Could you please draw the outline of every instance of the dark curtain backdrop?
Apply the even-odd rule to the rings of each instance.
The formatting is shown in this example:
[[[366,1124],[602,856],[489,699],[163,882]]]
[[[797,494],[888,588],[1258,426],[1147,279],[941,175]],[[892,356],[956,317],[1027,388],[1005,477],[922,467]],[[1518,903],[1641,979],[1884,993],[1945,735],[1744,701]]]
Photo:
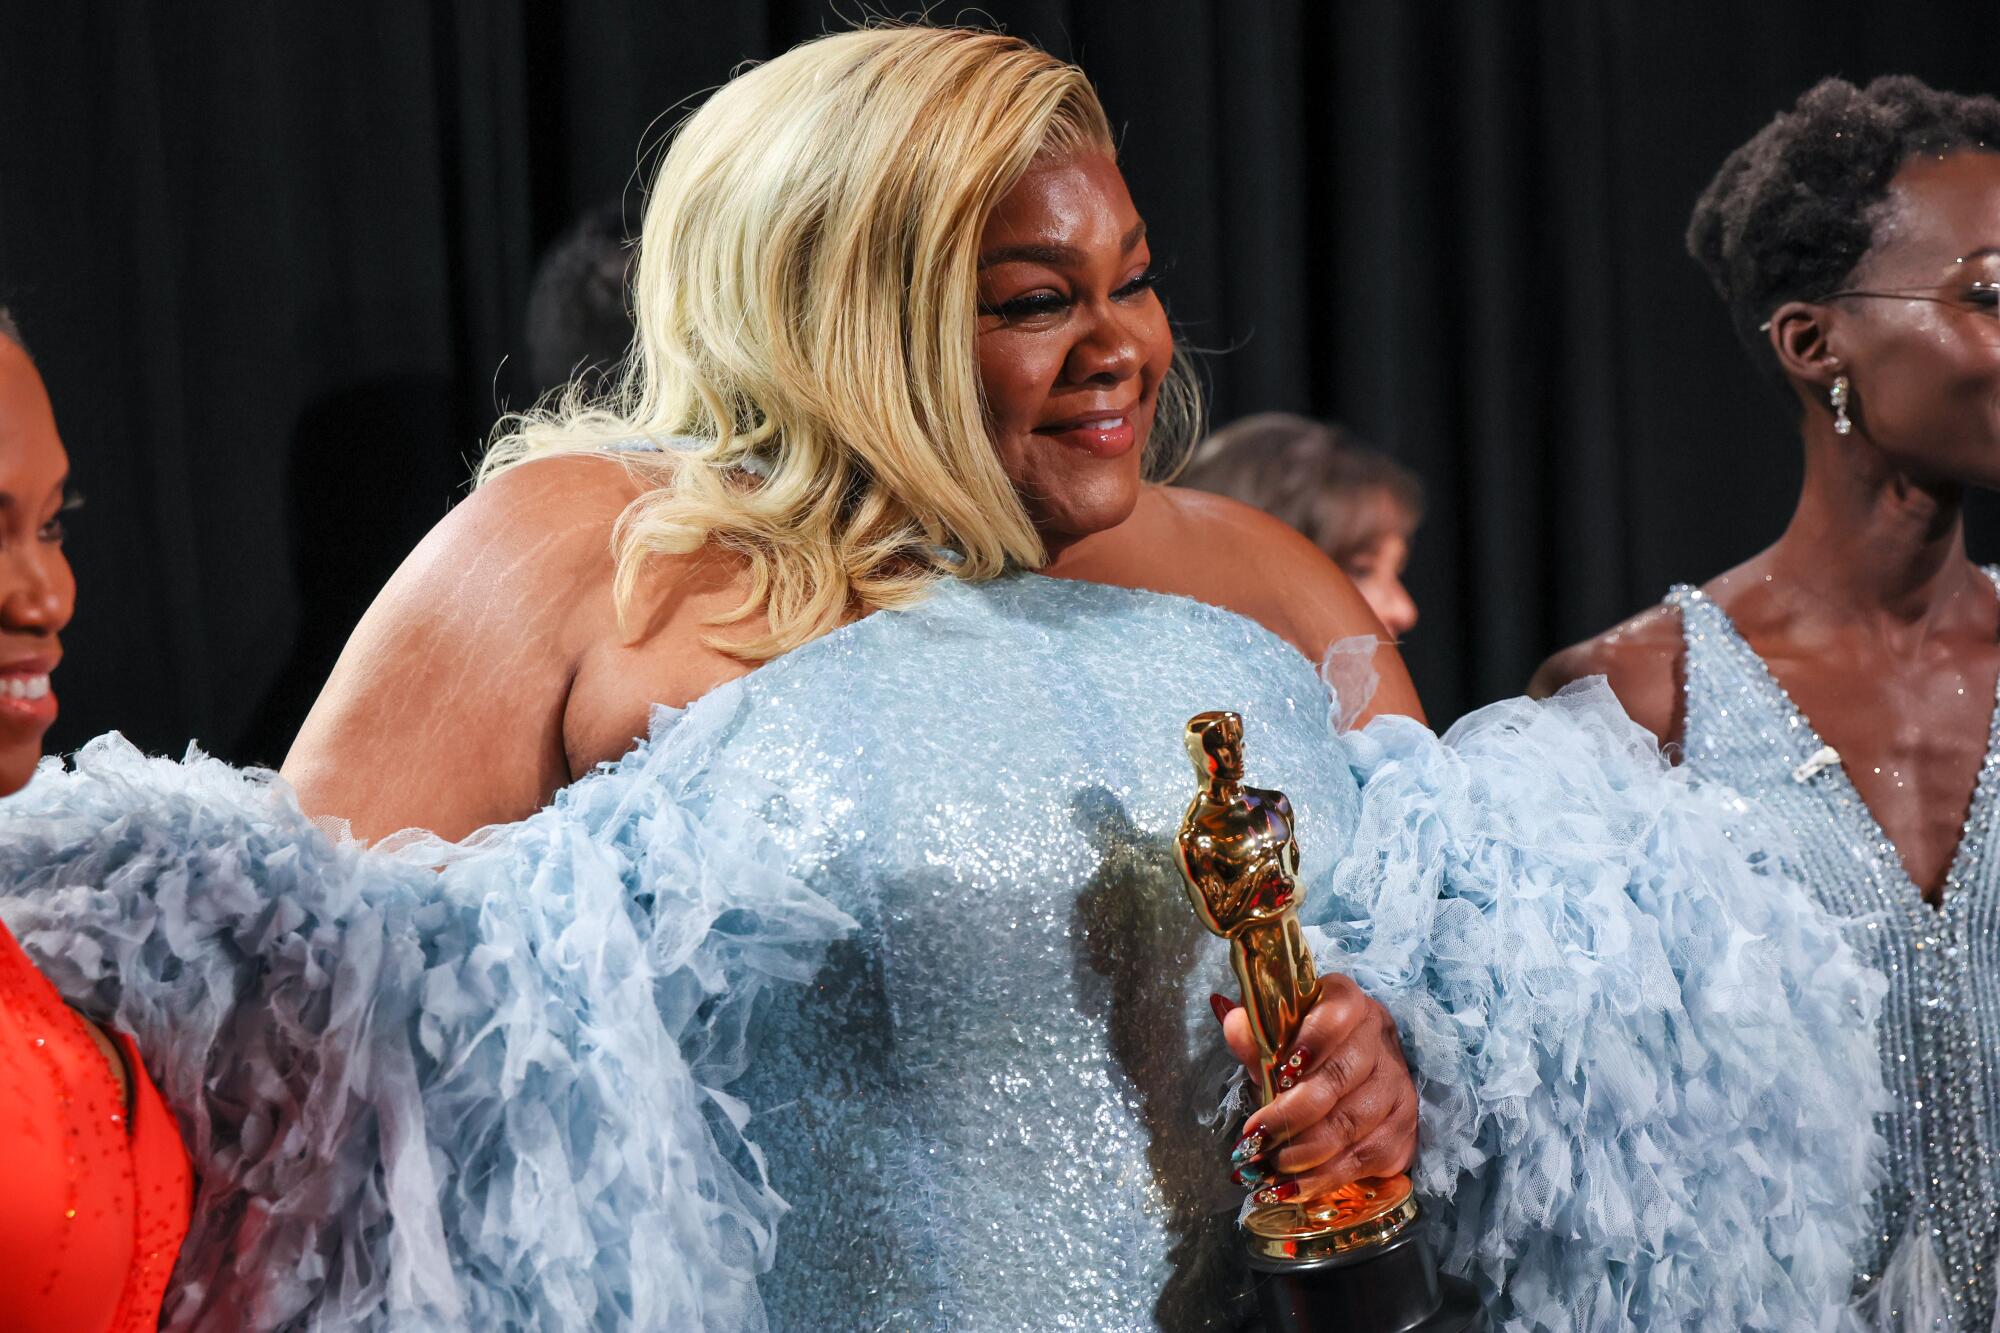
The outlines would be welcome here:
[[[83,590],[60,686],[59,746],[115,726],[155,750],[200,742],[229,758],[278,761],[352,622],[393,566],[456,498],[496,411],[523,398],[521,314],[535,258],[573,213],[636,184],[679,107],[739,64],[852,20],[858,3],[456,0],[199,5],[7,0],[0,13],[0,281],[44,370],[87,503],[70,543]],[[1859,6],[1556,0],[1203,4],[1187,0],[986,1],[988,18],[1084,64],[1122,130],[1125,167],[1163,257],[1171,312],[1209,359],[1217,418],[1276,407],[1340,418],[1423,474],[1433,499],[1409,579],[1424,615],[1405,652],[1439,719],[1519,688],[1544,654],[1751,553],[1780,530],[1796,484],[1795,444],[1679,240],[1691,200],[1725,154],[1818,76],[1909,71],[1956,90],[1996,91],[1990,0]]]

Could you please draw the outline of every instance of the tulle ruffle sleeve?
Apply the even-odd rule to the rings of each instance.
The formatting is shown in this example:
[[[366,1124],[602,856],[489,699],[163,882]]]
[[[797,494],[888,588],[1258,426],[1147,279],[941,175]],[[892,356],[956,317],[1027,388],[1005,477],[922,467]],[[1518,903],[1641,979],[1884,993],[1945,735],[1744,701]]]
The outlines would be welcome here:
[[[67,771],[51,762],[0,817],[0,910],[37,963],[78,1006],[133,1034],[181,1126],[199,1179],[194,1223],[170,1292],[164,1327],[175,1329],[763,1329],[755,1277],[770,1265],[782,1203],[741,1130],[748,1113],[726,1088],[744,1066],[748,1011],[763,988],[804,980],[851,922],[787,872],[768,831],[769,792],[708,765],[702,741],[668,719],[625,763],[582,779],[539,815],[451,846],[415,837],[372,851],[304,818],[280,781],[192,754],[182,763],[146,758],[115,735],[90,743]]]
[[[1599,681],[1540,704],[1517,699],[1471,714],[1441,740],[1411,720],[1387,716],[1345,736],[1364,797],[1351,851],[1306,906],[1324,962],[1350,972],[1398,1018],[1421,1099],[1421,1143],[1416,1171],[1448,1268],[1477,1275],[1499,1327],[1526,1330],[1827,1327],[1839,1320],[1880,1159],[1872,1115],[1886,1104],[1874,1036],[1885,983],[1855,957],[1835,923],[1742,834],[1726,794],[1692,789]]]

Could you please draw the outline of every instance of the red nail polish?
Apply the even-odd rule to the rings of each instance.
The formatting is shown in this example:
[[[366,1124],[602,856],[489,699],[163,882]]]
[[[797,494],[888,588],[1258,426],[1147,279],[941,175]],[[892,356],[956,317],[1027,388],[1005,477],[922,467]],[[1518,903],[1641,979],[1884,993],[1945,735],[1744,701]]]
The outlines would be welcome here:
[[[1210,998],[1211,1007],[1219,1023],[1225,1021],[1228,1014],[1240,1006],[1220,993],[1212,992]]]
[[[1284,1181],[1259,1190],[1253,1196],[1253,1201],[1260,1205],[1269,1205],[1287,1202],[1298,1195],[1299,1187],[1296,1181]]]
[[[1302,1070],[1310,1060],[1310,1053],[1303,1045],[1294,1048],[1284,1067],[1289,1070],[1295,1072]]]

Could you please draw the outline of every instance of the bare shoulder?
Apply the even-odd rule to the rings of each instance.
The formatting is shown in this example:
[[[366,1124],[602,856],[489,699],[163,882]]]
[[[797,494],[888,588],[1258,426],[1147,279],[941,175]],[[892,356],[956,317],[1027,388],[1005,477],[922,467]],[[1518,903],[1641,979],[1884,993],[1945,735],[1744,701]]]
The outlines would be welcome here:
[[[1229,498],[1183,488],[1163,487],[1153,490],[1159,525],[1171,531],[1172,541],[1161,550],[1167,574],[1201,588],[1207,599],[1260,622],[1317,660],[1334,641],[1356,635],[1389,636],[1350,579],[1323,551],[1288,525],[1254,507]]]
[[[569,684],[581,654],[615,622],[611,536],[617,517],[641,490],[641,483],[613,459],[576,456],[533,461],[502,474],[449,512],[396,571],[357,626],[285,761],[284,770],[308,812],[345,817],[366,837],[417,825],[450,837],[530,812],[568,777],[562,744],[562,717]]]
[[[1683,645],[1680,612],[1668,606],[1654,606],[1585,641],[1559,651],[1543,663],[1530,682],[1528,693],[1533,697],[1546,698],[1573,682],[1595,676],[1604,677],[1629,716],[1653,733],[1663,746],[1679,740],[1683,722],[1682,671]]]
[[[1412,685],[1389,636],[1347,576],[1311,542],[1280,521],[1240,501],[1186,488],[1154,486],[1145,489],[1131,520],[1077,548],[1077,559],[1062,561],[1050,573],[1178,594],[1228,609],[1261,624],[1317,664],[1331,644],[1352,636],[1370,636],[1382,642],[1375,663],[1381,682],[1367,717],[1386,712],[1423,716]]]

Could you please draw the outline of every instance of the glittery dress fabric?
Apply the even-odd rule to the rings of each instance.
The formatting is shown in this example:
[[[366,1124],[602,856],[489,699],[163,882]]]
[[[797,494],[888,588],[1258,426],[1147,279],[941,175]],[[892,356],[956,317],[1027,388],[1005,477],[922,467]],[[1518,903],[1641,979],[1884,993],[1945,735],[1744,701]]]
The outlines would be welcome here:
[[[190,1194],[189,1167],[174,1125],[128,1039],[112,1033],[132,1080],[128,1097],[123,1097],[105,1054],[8,932],[0,925],[0,1160],[7,1164],[7,1189],[0,1196],[0,1327],[15,1333],[147,1333],[157,1327],[161,1298],[187,1226]]]
[[[367,851],[300,817],[280,783],[197,758],[171,765],[106,739],[38,778],[0,844],[0,908],[57,983],[139,1034],[180,1107],[211,1204],[178,1274],[171,1327],[1110,1330],[1237,1328],[1249,1322],[1232,1247],[1230,1070],[1206,998],[1228,978],[1225,947],[1196,925],[1169,850],[1194,784],[1180,734],[1191,713],[1221,706],[1244,714],[1249,780],[1292,796],[1322,965],[1349,967],[1402,1021],[1423,1097],[1420,1185],[1450,1264],[1481,1279],[1501,1328],[1828,1328],[1843,1302],[1873,1165],[1867,1118],[1845,1114],[1873,1077],[1872,980],[1822,913],[1737,850],[1723,818],[1662,763],[1602,689],[1476,715],[1444,742],[1406,720],[1337,733],[1338,705],[1310,662],[1248,620],[1183,599],[1021,575],[977,585],[948,580],[914,609],[870,615],[656,720],[630,755],[575,782],[537,815],[452,846],[417,837]]]
[[[1857,1255],[1857,1281],[1867,1325],[1883,1329],[1985,1330],[1996,1327],[1994,1265],[2000,1244],[2000,1187],[1995,1132],[2000,1126],[2000,843],[2000,708],[1939,908],[1927,904],[1842,766],[1721,608],[1697,588],[1681,585],[1666,600],[1681,614],[1685,645],[1685,765],[1697,780],[1735,793],[1770,845],[1787,847],[1789,868],[1813,899],[1846,920],[1856,950],[1889,980],[1879,1040],[1892,1102],[1879,1120],[1888,1144],[1886,1185],[1873,1197],[1869,1231]]]

